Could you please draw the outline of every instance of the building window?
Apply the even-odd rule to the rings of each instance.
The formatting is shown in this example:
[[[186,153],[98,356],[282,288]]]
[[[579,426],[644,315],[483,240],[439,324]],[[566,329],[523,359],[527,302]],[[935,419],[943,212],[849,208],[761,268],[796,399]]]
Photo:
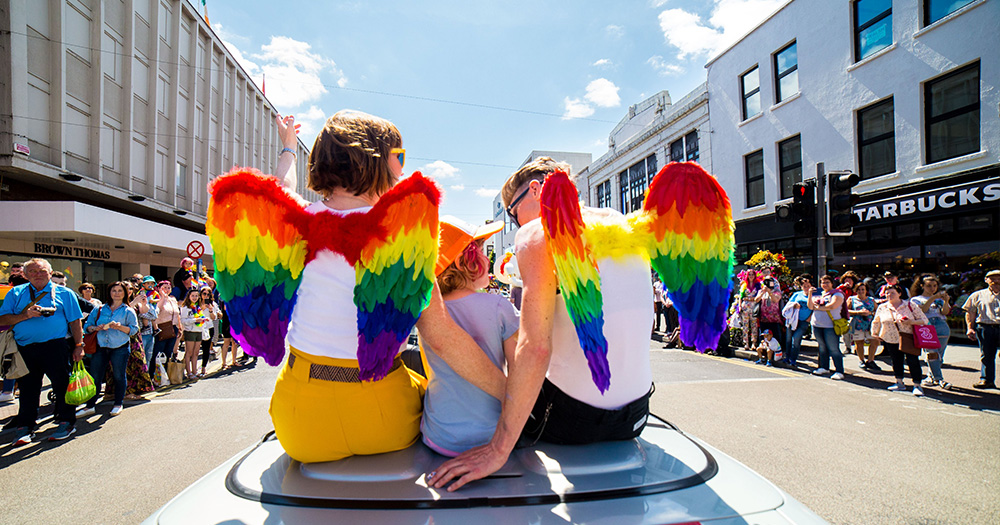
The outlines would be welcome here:
[[[759,70],[758,66],[754,66],[751,70],[740,76],[740,80],[742,95],[742,101],[743,119],[746,120],[760,113],[761,109],[759,78]]]
[[[179,162],[176,163],[175,182],[175,192],[177,196],[186,196],[186,190],[187,166]]]
[[[857,62],[892,44],[893,39],[892,32],[891,0],[859,0],[854,3],[855,31],[855,54]]]
[[[598,208],[607,207],[611,207],[611,180],[609,179],[597,185],[597,192],[596,199]]]
[[[746,207],[748,208],[765,204],[764,193],[764,184],[763,151],[758,151],[744,156],[746,185]]]
[[[980,102],[979,91],[980,63],[975,63],[925,83],[925,112],[927,155],[927,162],[932,163],[979,151],[980,147]]]
[[[684,149],[683,138],[681,138],[670,144],[670,162],[683,162],[684,158]]]
[[[924,0],[924,26],[932,24],[948,15],[973,2],[975,0]]]
[[[792,190],[794,184],[802,181],[801,143],[800,136],[795,136],[779,143],[780,198],[781,200],[793,197]]]
[[[620,206],[620,211],[623,213],[629,213],[629,206],[628,191],[629,187],[628,178],[628,170],[624,170],[619,175]]]
[[[647,175],[648,180],[647,183],[647,188],[650,183],[657,173],[658,165],[655,153],[645,158]]]
[[[697,131],[691,131],[684,137],[686,149],[686,161],[698,162],[700,158],[699,150],[698,137]]]
[[[630,186],[629,190],[630,206],[629,212],[641,209],[646,187],[648,184],[646,176],[646,172],[645,159],[629,167],[629,176]]]
[[[894,109],[893,98],[885,100],[858,111],[858,134],[860,174],[862,179],[867,179],[895,172],[894,126]]]
[[[796,41],[792,43],[778,51],[774,56],[774,62],[776,94],[776,102],[780,102],[786,99],[790,96],[798,92],[797,53]]]

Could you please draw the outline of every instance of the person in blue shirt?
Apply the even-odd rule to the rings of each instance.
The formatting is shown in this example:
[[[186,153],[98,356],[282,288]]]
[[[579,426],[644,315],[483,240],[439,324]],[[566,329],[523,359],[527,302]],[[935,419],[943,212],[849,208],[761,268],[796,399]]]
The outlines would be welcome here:
[[[808,296],[801,290],[805,287],[811,284],[812,276],[808,274],[802,274],[793,280],[794,285],[800,289],[791,295],[787,302],[797,310],[798,320],[797,327],[793,330],[787,330],[787,336],[786,347],[788,351],[784,361],[787,366],[794,368],[801,348],[801,341],[804,335],[810,328],[809,318],[812,313],[808,306]]]
[[[110,362],[114,381],[114,403],[110,415],[115,416],[121,413],[127,386],[126,367],[130,351],[129,347],[130,337],[139,333],[138,314],[127,304],[130,299],[128,289],[122,281],[116,281],[108,287],[109,302],[98,309],[87,318],[84,329],[87,333],[97,333],[97,350],[91,358],[90,373],[93,377],[97,391],[96,395],[88,401],[86,408],[79,413],[79,417],[86,417],[95,413],[96,402],[100,399],[106,367]]]
[[[57,424],[56,431],[49,437],[50,441],[68,439],[75,431],[75,408],[64,401],[69,378],[69,363],[70,349],[67,343],[69,336],[75,345],[71,358],[78,362],[83,356],[83,335],[81,322],[82,314],[75,293],[70,289],[50,282],[52,268],[48,260],[35,258],[24,264],[24,273],[29,282],[15,287],[8,292],[0,306],[0,325],[10,325],[22,356],[29,370],[27,375],[18,379],[21,394],[18,414],[12,423],[15,428],[13,446],[31,444],[35,429],[43,375],[48,377],[55,396],[54,420]]]

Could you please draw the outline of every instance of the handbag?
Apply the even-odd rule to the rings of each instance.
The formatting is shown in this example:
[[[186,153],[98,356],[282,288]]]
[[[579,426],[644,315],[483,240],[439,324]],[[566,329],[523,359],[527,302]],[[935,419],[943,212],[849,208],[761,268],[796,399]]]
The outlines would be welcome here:
[[[166,322],[157,324],[158,334],[157,332],[156,339],[159,341],[164,341],[172,339],[176,337],[176,332],[172,323],[173,322]]]
[[[912,355],[920,355],[920,348],[915,344],[913,334],[901,332],[899,332],[900,339],[899,346],[899,350],[904,353]]]
[[[175,385],[183,383],[183,380],[185,368],[183,363],[175,360],[170,360],[167,364],[167,374],[170,384]]]
[[[92,332],[84,335],[83,341],[84,345],[84,350],[85,354],[93,354],[97,352],[98,347],[97,332]],[[103,305],[98,310],[96,319],[99,321],[100,316]]]
[[[915,344],[920,348],[928,350],[935,350],[940,348],[940,341],[937,334],[936,329],[933,325],[913,325],[913,336],[915,340]]]
[[[164,365],[167,363],[166,355],[158,354],[156,358],[154,377],[153,379],[154,383],[157,387],[163,387],[168,386],[171,384],[168,373]]]
[[[831,311],[826,311],[833,324],[834,331],[837,336],[841,336],[848,332],[850,328],[848,320],[843,318],[839,319],[833,319]]]
[[[70,375],[65,397],[66,403],[70,405],[79,405],[84,403],[96,395],[96,386],[92,376],[87,372],[82,360],[75,362],[72,372]]]

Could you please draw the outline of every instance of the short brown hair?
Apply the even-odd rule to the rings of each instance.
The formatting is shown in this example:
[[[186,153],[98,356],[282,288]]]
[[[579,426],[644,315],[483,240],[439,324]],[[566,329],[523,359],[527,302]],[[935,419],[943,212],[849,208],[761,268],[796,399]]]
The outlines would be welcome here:
[[[345,110],[338,112],[328,119],[314,142],[308,161],[308,185],[310,189],[327,197],[336,188],[342,188],[356,195],[381,195],[394,185],[396,177],[389,171],[388,160],[392,148],[401,146],[402,142],[398,129],[389,121],[361,112]]]
[[[558,162],[549,157],[545,156],[537,159],[523,166],[508,178],[502,189],[502,199],[505,207],[508,206],[515,197],[515,194],[520,187],[532,180],[544,181],[547,175],[558,170],[564,171],[573,180],[570,167],[567,163]]]

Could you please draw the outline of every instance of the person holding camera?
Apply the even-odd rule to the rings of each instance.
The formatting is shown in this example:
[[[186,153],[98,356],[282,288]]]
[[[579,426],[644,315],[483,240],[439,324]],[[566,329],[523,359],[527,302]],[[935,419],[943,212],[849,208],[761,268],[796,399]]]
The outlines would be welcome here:
[[[759,326],[762,334],[765,329],[771,333],[779,346],[782,344],[784,338],[780,337],[782,333],[783,319],[780,308],[781,292],[780,286],[777,280],[771,274],[771,268],[764,268],[762,271],[763,277],[761,281],[761,287],[757,295],[756,300],[760,305]]]
[[[13,446],[31,444],[36,422],[43,376],[48,376],[55,399],[54,421],[58,424],[56,431],[49,437],[50,441],[68,439],[75,431],[76,416],[75,407],[66,403],[65,395],[69,380],[69,361],[70,349],[66,341],[69,336],[75,346],[71,358],[78,362],[83,356],[83,333],[81,320],[83,316],[75,293],[68,288],[51,283],[52,266],[47,260],[36,258],[25,263],[23,271],[29,283],[16,286],[7,293],[0,308],[0,325],[11,325],[21,354],[29,370],[27,375],[18,379],[20,391],[19,411],[11,425],[15,427]]]

